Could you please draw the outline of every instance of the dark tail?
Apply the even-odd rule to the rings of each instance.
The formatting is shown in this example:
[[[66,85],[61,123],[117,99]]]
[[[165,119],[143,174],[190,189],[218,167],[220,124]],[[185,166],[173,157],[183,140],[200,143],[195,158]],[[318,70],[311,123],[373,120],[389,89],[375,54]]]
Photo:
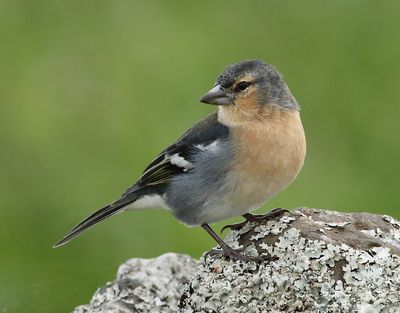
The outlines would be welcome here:
[[[52,246],[55,248],[59,247],[67,243],[71,240],[78,236],[89,228],[101,221],[118,213],[122,212],[125,207],[133,202],[137,200],[138,196],[132,197],[132,194],[130,197],[122,198],[111,204],[99,210],[82,221],[69,232],[68,234],[55,244]]]

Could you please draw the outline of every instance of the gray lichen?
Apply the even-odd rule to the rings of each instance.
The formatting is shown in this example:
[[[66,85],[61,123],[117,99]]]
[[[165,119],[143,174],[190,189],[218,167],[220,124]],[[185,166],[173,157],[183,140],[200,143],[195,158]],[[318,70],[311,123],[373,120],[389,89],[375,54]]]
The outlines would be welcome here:
[[[118,271],[116,281],[108,284],[104,287],[98,289],[94,295],[90,304],[77,307],[73,313],[83,313],[112,312],[124,313],[137,312],[149,312],[153,313],[162,312],[178,312],[178,300],[181,294],[181,289],[184,283],[188,281],[194,273],[197,262],[188,256],[169,253],[156,258],[148,260],[142,259],[132,259],[121,265]]]
[[[303,208],[284,215],[277,219],[255,223],[248,223],[240,230],[232,231],[226,239],[229,245],[236,248],[244,248],[245,253],[253,255],[263,255],[269,260],[258,264],[254,262],[235,262],[215,257],[202,258],[198,263],[188,257],[167,255],[151,261],[130,260],[131,265],[124,265],[120,268],[117,281],[97,291],[90,305],[78,308],[75,312],[182,312],[186,313],[199,312],[244,312],[248,313],[265,312],[348,312],[371,313],[400,313],[400,223],[391,217],[360,213],[351,214]],[[127,276],[130,283],[123,284]],[[174,267],[179,269],[175,272],[170,269]]]

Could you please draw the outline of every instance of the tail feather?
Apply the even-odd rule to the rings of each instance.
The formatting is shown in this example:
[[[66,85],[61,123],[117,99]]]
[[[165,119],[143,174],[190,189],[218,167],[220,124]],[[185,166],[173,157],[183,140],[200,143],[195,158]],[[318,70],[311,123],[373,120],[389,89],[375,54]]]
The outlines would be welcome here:
[[[101,221],[105,219],[123,211],[126,206],[135,201],[138,197],[123,198],[97,211],[82,221],[77,225],[65,236],[59,241],[52,246],[55,248],[60,247],[81,234],[89,228]]]

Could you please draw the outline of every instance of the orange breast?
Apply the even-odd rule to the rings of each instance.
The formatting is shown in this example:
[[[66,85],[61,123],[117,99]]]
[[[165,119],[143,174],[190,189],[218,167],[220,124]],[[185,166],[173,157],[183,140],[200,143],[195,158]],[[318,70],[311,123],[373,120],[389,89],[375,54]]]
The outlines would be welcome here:
[[[288,186],[298,174],[303,165],[306,152],[306,142],[303,128],[298,111],[293,111],[279,110],[275,109],[268,112],[263,119],[253,124],[248,124],[232,128],[232,135],[237,147],[236,158],[234,161],[234,173],[239,177],[237,186],[235,191],[237,204],[250,205],[250,202],[254,202],[254,206],[260,205],[274,195]]]

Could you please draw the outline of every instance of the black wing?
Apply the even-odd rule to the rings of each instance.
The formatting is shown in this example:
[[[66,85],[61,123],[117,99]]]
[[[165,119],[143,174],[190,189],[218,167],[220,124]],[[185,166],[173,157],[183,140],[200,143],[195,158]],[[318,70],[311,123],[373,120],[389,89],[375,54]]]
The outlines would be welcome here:
[[[171,157],[178,156],[189,163],[193,160],[193,156],[201,149],[197,145],[202,145],[206,146],[217,140],[222,140],[228,137],[229,133],[229,128],[217,121],[217,113],[214,113],[207,116],[191,128],[173,144],[160,153],[146,168],[136,184],[127,190],[123,195],[123,197],[128,195],[140,188],[153,186],[156,187],[167,183],[174,176],[184,173],[190,169],[183,166],[178,166],[175,162],[171,162]]]

